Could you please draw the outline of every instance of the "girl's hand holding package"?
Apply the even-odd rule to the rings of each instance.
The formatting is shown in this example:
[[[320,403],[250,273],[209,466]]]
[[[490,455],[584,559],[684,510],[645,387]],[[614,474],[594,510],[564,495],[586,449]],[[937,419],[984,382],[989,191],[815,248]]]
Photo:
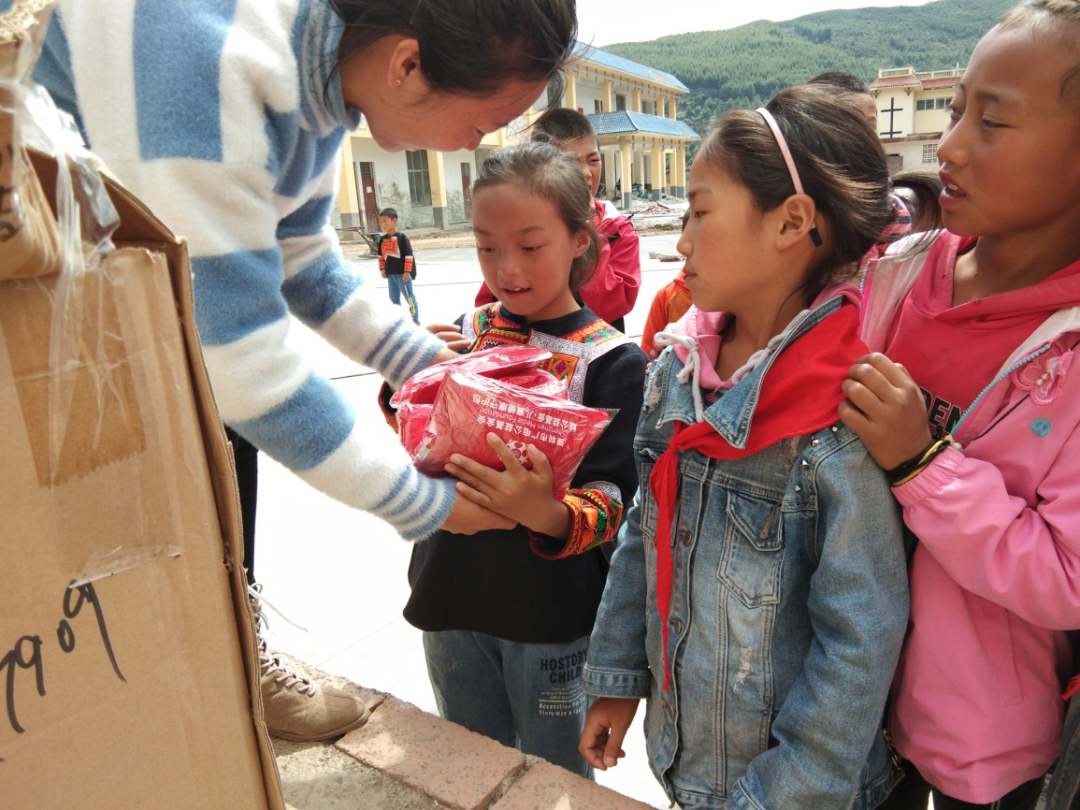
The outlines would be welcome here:
[[[476,504],[464,497],[459,496],[455,501],[453,508],[443,526],[446,531],[456,534],[471,535],[482,531],[497,530],[508,530],[514,528],[515,522],[511,519]]]
[[[527,452],[531,467],[527,469],[501,439],[494,433],[487,433],[486,440],[505,467],[503,471],[495,470],[459,454],[452,455],[445,471],[458,479],[457,490],[461,496],[477,505],[496,512],[538,533],[559,538],[567,538],[571,527],[570,511],[552,496],[554,476],[548,457],[532,444],[528,445]]]
[[[839,405],[841,420],[859,436],[873,459],[884,469],[892,469],[924,451],[931,440],[925,403],[921,391],[904,367],[891,361],[881,353],[874,353],[860,358],[849,370],[849,379],[842,383],[842,389],[848,399]]]

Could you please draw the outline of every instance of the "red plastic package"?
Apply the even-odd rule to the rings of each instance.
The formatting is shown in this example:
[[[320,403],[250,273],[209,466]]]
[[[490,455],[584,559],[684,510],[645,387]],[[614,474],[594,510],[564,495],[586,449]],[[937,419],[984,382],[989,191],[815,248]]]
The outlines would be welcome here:
[[[406,401],[397,403],[397,425],[401,443],[414,458],[434,408],[434,401],[444,376],[440,378],[438,387],[424,386],[417,391],[424,400],[430,396],[432,403]],[[503,382],[542,395],[563,400],[567,399],[567,387],[565,382],[540,369],[532,369],[499,379]],[[430,465],[421,465],[416,465],[430,474],[441,473],[441,468],[437,471],[429,469]]]
[[[464,355],[455,359],[429,367],[412,376],[390,399],[390,404],[397,410],[397,425],[402,444],[414,459],[443,380],[452,371],[466,371],[487,377],[498,378],[545,395],[565,399],[567,395],[566,383],[539,368],[539,364],[552,356],[547,350],[524,346],[504,346]],[[442,474],[442,468],[434,469],[432,465],[417,465],[430,474]]]
[[[433,404],[443,380],[452,371],[466,371],[492,378],[505,378],[524,372],[537,371],[540,363],[550,358],[551,354],[547,350],[525,346],[504,346],[463,355],[457,358],[431,366],[410,377],[392,397],[389,404],[399,410],[401,404],[406,403],[414,405]]]
[[[553,496],[559,499],[565,494],[581,461],[614,416],[614,412],[590,408],[565,399],[548,396],[509,382],[460,371],[451,371],[444,380],[419,443],[410,452],[418,468],[431,474],[440,474],[451,454],[458,453],[492,468],[503,469],[503,465],[486,440],[488,432],[498,435],[522,463],[528,465],[526,447],[532,443],[548,457],[554,473]]]

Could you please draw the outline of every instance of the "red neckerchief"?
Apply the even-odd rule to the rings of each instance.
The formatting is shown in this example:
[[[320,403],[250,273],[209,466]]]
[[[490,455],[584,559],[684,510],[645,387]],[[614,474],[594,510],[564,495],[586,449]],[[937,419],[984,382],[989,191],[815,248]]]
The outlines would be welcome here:
[[[766,448],[785,438],[809,434],[837,422],[837,407],[845,397],[840,387],[854,361],[870,352],[857,336],[859,314],[856,305],[846,302],[788,347],[775,359],[762,384],[759,400],[754,412],[747,446],[743,449],[733,447],[706,420],[688,427],[678,422],[667,450],[660,456],[651,474],[650,488],[659,509],[654,544],[656,552],[656,596],[660,619],[665,668],[664,691],[669,689],[671,672],[668,657],[668,626],[673,574],[671,527],[679,492],[678,450],[695,450],[713,459],[733,460],[743,458]]]

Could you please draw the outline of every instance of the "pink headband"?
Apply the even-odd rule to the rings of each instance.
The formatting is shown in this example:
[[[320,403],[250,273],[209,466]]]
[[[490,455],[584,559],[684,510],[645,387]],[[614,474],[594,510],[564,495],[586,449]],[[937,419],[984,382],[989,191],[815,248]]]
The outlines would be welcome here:
[[[772,132],[782,154],[797,194],[805,194],[800,178],[791,153],[786,141],[774,117],[764,106],[756,110],[762,117]],[[816,248],[823,244],[815,222],[810,231],[810,236]]]

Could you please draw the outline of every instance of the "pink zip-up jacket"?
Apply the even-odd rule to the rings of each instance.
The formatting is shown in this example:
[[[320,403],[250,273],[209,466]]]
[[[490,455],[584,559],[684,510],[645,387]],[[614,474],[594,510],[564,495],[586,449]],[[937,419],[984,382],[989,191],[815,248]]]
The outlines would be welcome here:
[[[1073,357],[1080,339],[1080,306],[1058,309],[1014,353],[953,430],[963,449],[948,449],[911,481],[894,489],[907,525],[919,540],[911,566],[911,627],[894,683],[890,726],[898,751],[914,763],[928,781],[948,795],[973,803],[990,803],[1019,785],[1044,773],[1058,755],[1064,710],[1060,679],[1069,673],[1070,655],[1063,630],[1080,627],[1080,363]],[[865,287],[863,339],[871,349],[882,350],[894,317],[928,257],[925,249],[911,256],[915,240],[958,239],[947,232],[937,236],[917,235],[896,243],[869,273]],[[974,346],[942,348],[955,353],[958,364]]]

